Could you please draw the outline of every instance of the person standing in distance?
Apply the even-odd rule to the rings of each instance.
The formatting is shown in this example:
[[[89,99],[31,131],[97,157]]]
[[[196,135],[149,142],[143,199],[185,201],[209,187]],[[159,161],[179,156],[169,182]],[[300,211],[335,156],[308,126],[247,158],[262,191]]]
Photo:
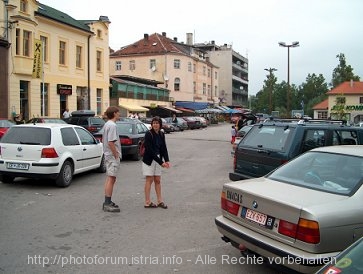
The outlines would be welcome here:
[[[160,131],[162,124],[162,120],[158,117],[154,117],[151,122],[151,129],[145,133],[144,142],[145,150],[143,158],[142,168],[143,174],[146,178],[144,190],[145,192],[145,200],[144,207],[147,208],[157,208],[157,207],[166,209],[167,205],[163,201],[161,189],[161,168],[170,168],[169,157],[165,139],[165,135]],[[153,182],[155,185],[155,190],[157,198],[157,204],[152,203],[150,197],[151,186]]]
[[[63,113],[63,118],[65,119],[70,117],[70,113],[68,108],[67,107]]]
[[[114,203],[111,199],[113,192],[114,185],[116,181],[116,177],[120,166],[120,160],[122,157],[121,150],[121,146],[119,136],[117,132],[116,122],[120,117],[120,113],[118,108],[114,106],[107,107],[105,114],[108,119],[103,128],[103,134],[102,138],[106,168],[106,177],[104,189],[105,195],[105,200],[103,204],[103,210],[106,212],[120,212],[119,206]]]

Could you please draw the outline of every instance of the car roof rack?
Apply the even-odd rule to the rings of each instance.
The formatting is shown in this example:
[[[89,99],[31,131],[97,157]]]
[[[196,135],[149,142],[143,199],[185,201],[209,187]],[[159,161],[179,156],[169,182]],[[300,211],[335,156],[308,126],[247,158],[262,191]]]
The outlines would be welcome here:
[[[307,124],[328,124],[345,125],[349,125],[347,121],[345,120],[341,120],[321,119],[317,119],[297,118],[278,118],[270,117],[269,119],[265,119],[263,123],[273,123],[277,122],[282,123],[288,123]]]
[[[76,110],[78,111],[73,111],[71,114],[71,116],[75,117],[86,116],[91,116],[89,117],[95,116],[95,111],[91,110]]]

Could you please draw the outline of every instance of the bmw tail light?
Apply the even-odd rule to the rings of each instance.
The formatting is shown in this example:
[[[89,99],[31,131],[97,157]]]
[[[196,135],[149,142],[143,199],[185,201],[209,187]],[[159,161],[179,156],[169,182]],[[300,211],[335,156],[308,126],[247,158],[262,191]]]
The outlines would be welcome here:
[[[296,236],[296,233],[297,225],[293,223],[284,220],[280,220],[278,230],[279,233],[286,236],[293,238],[297,237]]]
[[[128,138],[120,138],[121,145],[132,145],[132,139]]]
[[[319,226],[318,222],[304,219],[300,218],[299,220],[296,238],[302,241],[309,243],[316,244],[320,242],[320,235]]]
[[[226,199],[226,195],[224,191],[222,191],[221,196],[221,208],[226,211],[232,214],[237,216],[240,206],[240,205],[230,201]]]
[[[316,244],[320,242],[320,233],[319,226],[318,222],[300,218],[298,224],[295,224],[284,220],[280,220],[279,225],[278,232],[281,234],[307,243]]]
[[[41,158],[55,158],[59,157],[55,149],[53,148],[43,148],[41,154]]]

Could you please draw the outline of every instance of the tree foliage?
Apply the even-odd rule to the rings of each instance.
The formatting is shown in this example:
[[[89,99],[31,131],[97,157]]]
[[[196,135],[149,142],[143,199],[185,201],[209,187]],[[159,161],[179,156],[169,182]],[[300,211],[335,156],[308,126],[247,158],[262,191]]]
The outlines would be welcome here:
[[[360,81],[360,77],[356,75],[354,75],[353,70],[353,68],[349,65],[347,65],[346,59],[344,54],[340,53],[335,57],[339,59],[339,65],[333,70],[332,79],[332,87],[334,88],[338,86],[340,84],[344,82],[352,80],[355,81]]]
[[[322,74],[318,75],[314,73],[307,75],[305,82],[298,86],[291,84],[290,86],[291,98],[290,96],[291,104],[291,109],[295,109],[298,110],[303,109],[304,113],[312,117],[313,115],[313,107],[327,98],[326,94],[329,89],[329,86],[326,80]],[[272,110],[277,110],[282,117],[290,117],[290,113],[286,113],[287,101],[287,93],[288,87],[287,82],[283,81],[279,83],[273,72],[266,76],[263,87],[256,95],[255,97],[250,97],[250,106],[254,112],[268,112],[269,108],[269,95],[272,91]],[[345,81],[360,81],[360,76],[354,75],[352,66],[347,64],[344,53],[340,53],[335,57],[339,58],[339,63],[333,71],[331,84],[333,88]]]

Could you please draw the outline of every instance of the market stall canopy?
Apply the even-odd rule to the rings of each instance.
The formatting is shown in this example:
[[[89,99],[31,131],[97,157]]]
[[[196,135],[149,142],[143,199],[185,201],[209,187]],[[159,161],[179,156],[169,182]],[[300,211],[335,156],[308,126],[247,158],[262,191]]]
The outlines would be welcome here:
[[[195,111],[190,109],[179,107],[177,107],[177,109],[183,112],[190,113],[195,113]]]
[[[226,106],[217,106],[218,109],[222,110],[223,113],[233,114],[238,113],[242,113],[241,111],[236,109],[232,109]]]
[[[181,113],[183,112],[179,110],[169,106],[165,106],[159,105],[158,107],[163,109],[171,111],[177,113]]]
[[[184,108],[194,110],[199,110],[207,108],[209,105],[209,103],[205,102],[199,102],[181,101],[176,101],[175,103],[175,107],[180,108]]]
[[[201,110],[197,110],[194,112],[201,114],[211,114],[222,113],[222,110],[213,108],[206,108]]]
[[[141,106],[129,104],[123,103],[124,104],[120,104],[119,107],[123,108],[129,111],[140,112],[144,112],[149,111],[149,109]]]

